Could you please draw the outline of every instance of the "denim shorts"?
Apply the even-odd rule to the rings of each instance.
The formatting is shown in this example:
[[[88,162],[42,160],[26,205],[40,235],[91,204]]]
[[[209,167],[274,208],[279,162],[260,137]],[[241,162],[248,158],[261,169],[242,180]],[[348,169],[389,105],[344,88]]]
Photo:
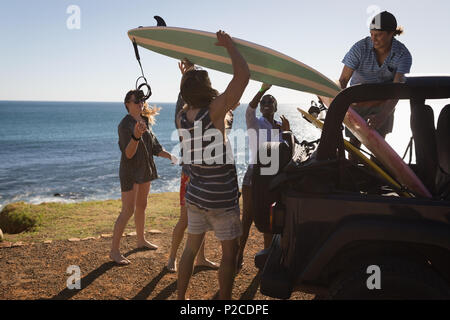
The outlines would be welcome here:
[[[201,234],[209,231],[214,230],[216,237],[221,241],[236,239],[242,235],[242,227],[240,219],[240,211],[239,206],[231,210],[219,209],[201,209],[187,202],[186,204],[188,219],[188,233],[193,234]]]

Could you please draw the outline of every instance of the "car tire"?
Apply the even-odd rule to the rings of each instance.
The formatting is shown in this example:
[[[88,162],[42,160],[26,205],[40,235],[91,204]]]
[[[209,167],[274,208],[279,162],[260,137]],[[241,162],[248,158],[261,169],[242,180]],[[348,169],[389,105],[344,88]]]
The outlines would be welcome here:
[[[374,263],[359,263],[359,267],[340,273],[330,287],[328,299],[341,300],[374,300],[385,299],[389,300],[444,299],[450,299],[450,284],[441,277],[428,265],[424,265],[409,261],[396,259],[389,259]],[[369,289],[367,284],[375,278],[370,278],[375,275],[374,271],[368,271],[368,267],[372,265],[378,266],[380,273],[380,288]]]

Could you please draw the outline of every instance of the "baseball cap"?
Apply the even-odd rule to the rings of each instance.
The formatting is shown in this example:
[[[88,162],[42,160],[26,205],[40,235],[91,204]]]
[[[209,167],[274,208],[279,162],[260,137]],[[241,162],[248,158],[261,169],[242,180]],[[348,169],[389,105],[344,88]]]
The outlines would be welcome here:
[[[389,31],[396,31],[397,27],[397,23],[396,19],[393,14],[387,11],[383,11],[374,17],[370,25],[370,30]]]

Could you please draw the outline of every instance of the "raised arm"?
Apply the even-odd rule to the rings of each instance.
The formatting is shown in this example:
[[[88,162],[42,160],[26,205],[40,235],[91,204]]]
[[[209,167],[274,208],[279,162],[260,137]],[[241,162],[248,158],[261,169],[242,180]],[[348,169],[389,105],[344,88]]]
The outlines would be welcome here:
[[[182,76],[188,71],[189,71],[195,68],[194,64],[189,61],[189,60],[185,58],[177,64],[180,70]],[[181,109],[184,107],[185,103],[180,92],[178,96],[178,97],[175,110],[175,126],[178,130],[177,118]]]
[[[256,115],[256,109],[262,97],[271,87],[271,85],[263,83],[261,86],[261,88],[249,104],[246,111],[246,119],[247,129],[251,129],[258,130],[258,123]]]
[[[263,83],[261,86],[261,88],[251,101],[249,105],[251,108],[256,109],[262,97],[265,93],[265,92],[271,88],[271,85],[269,84]]]
[[[238,103],[249,81],[250,73],[247,63],[235,46],[230,36],[226,32],[220,31],[216,33],[218,41],[215,45],[219,46],[223,46],[227,51],[231,59],[233,68],[233,77],[226,89],[223,93],[213,100],[210,106],[210,113],[212,121],[215,122],[223,121],[227,112]]]

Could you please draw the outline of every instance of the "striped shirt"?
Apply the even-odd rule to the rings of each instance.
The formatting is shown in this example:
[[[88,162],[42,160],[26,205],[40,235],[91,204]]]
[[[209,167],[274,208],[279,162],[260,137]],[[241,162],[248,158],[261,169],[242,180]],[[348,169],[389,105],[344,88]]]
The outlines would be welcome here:
[[[376,57],[372,41],[370,35],[354,44],[342,61],[346,66],[354,70],[350,84],[351,85],[371,83],[378,83],[393,82],[396,73],[406,74],[409,73],[412,63],[412,58],[410,53],[404,44],[394,38],[393,39],[391,51],[381,67],[379,66]]]
[[[193,124],[186,118],[186,112],[181,111],[180,118],[180,127],[189,133],[189,139],[185,136],[182,143],[183,153],[188,154],[184,157],[190,160],[189,169],[190,180],[187,186],[185,198],[187,202],[196,206],[202,209],[235,209],[239,204],[239,194],[235,164],[232,160],[231,150],[225,143],[221,134],[209,139],[220,131],[215,128],[210,118],[209,108],[202,108],[198,113]]]

